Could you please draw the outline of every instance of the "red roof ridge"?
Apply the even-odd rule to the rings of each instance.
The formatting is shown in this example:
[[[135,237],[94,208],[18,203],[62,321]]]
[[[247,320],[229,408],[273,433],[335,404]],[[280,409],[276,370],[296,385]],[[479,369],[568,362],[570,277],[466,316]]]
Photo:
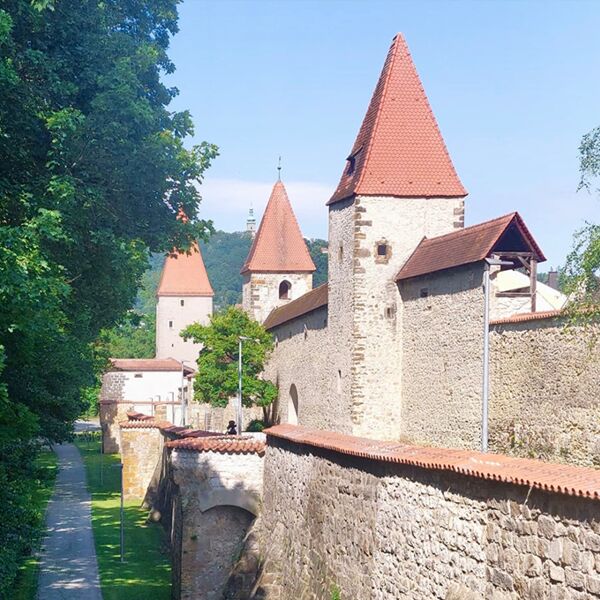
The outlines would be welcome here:
[[[299,426],[285,424],[275,426],[265,430],[267,437],[267,446],[271,445],[268,438],[280,438],[293,443],[311,446],[366,459],[411,466],[423,469],[449,471],[476,478],[526,486],[552,493],[576,496],[600,501],[600,469],[563,464],[547,463],[539,460],[511,457],[503,455],[467,450],[437,447],[425,447],[405,444],[395,441],[381,441],[353,436],[332,431],[314,430]]]
[[[329,205],[356,195],[411,197],[465,197],[467,193],[457,175],[404,37],[399,32],[393,40],[361,126],[347,161],[352,163],[345,166],[337,188],[327,204]]]
[[[298,222],[290,202],[283,182],[278,180],[274,185],[257,232],[241,272],[278,272],[282,273],[299,272],[314,272],[316,269],[305,242]]]

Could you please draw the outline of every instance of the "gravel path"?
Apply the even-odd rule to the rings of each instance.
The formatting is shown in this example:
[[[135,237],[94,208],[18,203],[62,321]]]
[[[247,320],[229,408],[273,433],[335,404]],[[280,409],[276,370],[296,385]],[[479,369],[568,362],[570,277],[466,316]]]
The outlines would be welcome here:
[[[102,600],[94,542],[91,524],[91,498],[86,486],[85,470],[80,453],[73,444],[63,444],[55,447],[59,462],[59,470],[53,495],[48,505],[46,517],[46,536],[43,542],[40,557],[40,569],[38,585],[38,600]]]

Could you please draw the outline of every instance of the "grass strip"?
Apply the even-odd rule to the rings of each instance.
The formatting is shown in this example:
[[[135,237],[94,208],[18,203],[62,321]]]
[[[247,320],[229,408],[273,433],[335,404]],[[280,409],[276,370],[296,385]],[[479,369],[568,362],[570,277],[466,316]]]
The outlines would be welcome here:
[[[125,502],[125,563],[120,562],[120,455],[101,455],[99,437],[86,434],[77,437],[76,442],[85,463],[88,486],[92,496],[92,523],[102,590],[104,600],[171,600],[171,580],[170,563],[165,535],[161,525],[146,522],[148,512],[140,507],[141,500]]]
[[[36,459],[35,464],[37,475],[33,483],[33,488],[30,498],[31,505],[38,515],[40,530],[44,525],[44,518],[47,506],[52,494],[58,469],[58,460],[56,454],[48,448],[40,452]],[[41,543],[41,539],[32,553],[24,562],[15,581],[12,596],[13,600],[35,600],[37,591],[37,584],[39,569],[39,558],[36,553]]]

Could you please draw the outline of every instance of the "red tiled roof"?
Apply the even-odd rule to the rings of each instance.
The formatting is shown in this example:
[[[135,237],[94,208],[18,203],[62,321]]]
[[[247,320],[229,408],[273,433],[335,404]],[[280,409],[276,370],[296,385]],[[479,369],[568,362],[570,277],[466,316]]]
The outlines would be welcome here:
[[[332,204],[354,195],[396,196],[401,197],[463,197],[467,194],[455,171],[404,38],[398,33],[392,43],[364,120],[345,167],[338,186],[328,204]]]
[[[555,318],[565,315],[562,310],[552,310],[550,311],[543,311],[531,313],[532,312],[517,314],[511,316],[493,320],[490,321],[490,325],[512,324],[531,321]]]
[[[157,420],[155,417],[130,410],[127,414],[128,420],[119,423],[121,428],[130,429],[159,429],[164,432],[180,437],[200,438],[207,437],[220,437],[224,434],[217,432],[213,432],[172,425],[171,422],[164,420]]]
[[[600,499],[600,470],[569,465],[546,463],[538,460],[515,458],[502,455],[488,454],[472,451],[442,448],[421,447],[357,437],[334,432],[314,430],[288,424],[272,427],[266,430],[268,446],[269,437],[281,438],[292,442],[330,450],[344,454],[374,460],[402,464],[427,469],[433,469],[453,472],[473,477],[526,486],[550,492],[595,499]]]
[[[113,370],[124,371],[181,371],[182,365],[180,362],[172,358],[160,359],[127,359],[111,358],[110,360]],[[195,372],[190,367],[184,366],[184,372]]]
[[[289,200],[283,183],[279,180],[274,186],[259,227],[245,263],[240,272],[313,272],[316,268],[311,258]]]
[[[157,292],[157,296],[199,296],[210,297],[214,295],[198,244],[194,243],[190,248],[189,252],[171,252],[165,259]]]
[[[200,452],[216,452],[226,454],[245,454],[249,453],[263,455],[265,450],[265,441],[251,437],[239,436],[216,436],[204,438],[185,438],[167,442],[166,446],[173,449]]]
[[[545,257],[518,213],[515,212],[495,219],[433,238],[424,238],[417,247],[398,273],[396,280],[403,280],[483,260],[495,251],[532,251],[539,262],[545,261]]]
[[[326,283],[317,287],[294,300],[280,307],[273,309],[263,324],[266,329],[271,329],[310,312],[327,305],[328,301],[328,284]]]

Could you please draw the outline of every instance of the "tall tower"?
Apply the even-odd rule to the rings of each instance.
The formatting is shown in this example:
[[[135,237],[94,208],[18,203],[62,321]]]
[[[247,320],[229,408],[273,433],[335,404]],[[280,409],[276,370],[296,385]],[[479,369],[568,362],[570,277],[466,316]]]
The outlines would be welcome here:
[[[179,334],[187,326],[196,322],[207,324],[213,310],[213,292],[198,244],[194,243],[188,252],[173,252],[166,256],[157,292],[156,325],[156,358],[170,357],[189,362],[194,367],[200,348],[198,344],[183,340]]]
[[[274,186],[262,219],[246,261],[241,271],[243,278],[243,307],[256,321],[263,322],[274,308],[300,296],[312,289],[312,274],[315,268],[289,200],[282,181],[277,181]]]
[[[246,224],[246,228],[247,234],[248,232],[253,239],[256,233],[256,220],[254,216],[254,212],[253,207],[250,207],[248,216]]]
[[[340,393],[350,398],[353,434],[396,440],[400,433],[402,352],[402,303],[394,279],[397,272],[422,238],[440,235],[464,227],[464,198],[467,194],[455,171],[403,37],[399,33],[393,41],[359,133],[348,157],[338,186],[329,202],[329,332],[333,346],[345,350],[333,353],[334,373],[339,382]]]

